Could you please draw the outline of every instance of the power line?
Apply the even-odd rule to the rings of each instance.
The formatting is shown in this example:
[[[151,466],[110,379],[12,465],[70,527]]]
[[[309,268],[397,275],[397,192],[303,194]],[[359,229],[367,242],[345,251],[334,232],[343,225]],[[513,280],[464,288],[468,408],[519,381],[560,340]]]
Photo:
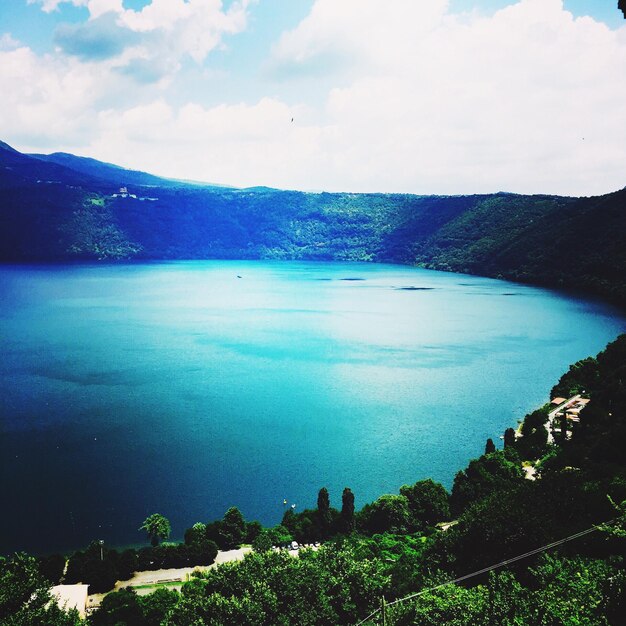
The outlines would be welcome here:
[[[515,562],[528,557],[553,548],[565,543],[579,538],[590,533],[599,530],[597,525],[587,529],[520,555],[510,558],[476,571],[410,595],[385,604],[386,608],[406,601],[439,589],[443,587],[461,582]],[[364,619],[359,622],[355,626],[360,626],[382,611],[380,607],[374,611]],[[604,524],[611,524],[615,520],[610,520]]]

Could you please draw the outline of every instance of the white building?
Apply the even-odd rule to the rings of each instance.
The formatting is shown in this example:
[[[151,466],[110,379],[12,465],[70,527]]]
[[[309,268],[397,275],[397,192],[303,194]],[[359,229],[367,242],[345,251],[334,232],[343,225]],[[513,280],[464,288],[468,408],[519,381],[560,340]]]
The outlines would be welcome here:
[[[72,585],[58,585],[51,588],[51,596],[55,598],[58,604],[62,609],[67,610],[76,609],[82,619],[86,614],[86,610],[89,585],[81,584],[74,584]]]

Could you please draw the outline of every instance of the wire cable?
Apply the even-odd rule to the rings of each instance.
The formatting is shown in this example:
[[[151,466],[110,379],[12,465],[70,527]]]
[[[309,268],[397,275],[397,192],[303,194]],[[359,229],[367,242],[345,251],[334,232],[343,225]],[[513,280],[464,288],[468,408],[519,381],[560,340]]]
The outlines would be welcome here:
[[[599,530],[597,525],[587,529],[535,549],[522,554],[459,577],[413,594],[393,601],[386,604],[387,607],[407,601],[422,595],[439,589],[443,587],[461,582],[507,565],[528,557],[553,548],[570,541],[577,539],[590,533]],[[365,618],[355,625],[360,626],[379,613],[382,608],[378,608]],[[610,524],[615,520],[611,520],[602,524]]]

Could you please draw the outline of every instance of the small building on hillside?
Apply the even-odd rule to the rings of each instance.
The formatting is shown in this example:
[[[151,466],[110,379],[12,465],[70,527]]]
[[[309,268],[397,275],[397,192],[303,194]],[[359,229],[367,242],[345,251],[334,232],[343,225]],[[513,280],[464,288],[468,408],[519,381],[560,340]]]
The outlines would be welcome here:
[[[112,194],[111,197],[114,198],[128,198],[137,199],[137,195],[135,194],[129,193],[127,186],[123,186],[119,188],[118,192]]]

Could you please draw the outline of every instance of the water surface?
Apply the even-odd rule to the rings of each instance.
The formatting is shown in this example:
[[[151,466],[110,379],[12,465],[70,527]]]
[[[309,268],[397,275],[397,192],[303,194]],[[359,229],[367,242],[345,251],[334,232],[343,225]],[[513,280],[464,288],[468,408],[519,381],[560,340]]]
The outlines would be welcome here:
[[[299,509],[314,505],[319,487],[328,486],[332,504],[339,507],[342,488],[350,485],[360,505],[410,482],[430,476],[449,487],[456,471],[482,452],[487,436],[497,440],[502,431],[548,398],[549,390],[570,363],[598,351],[626,327],[620,314],[603,304],[512,283],[390,265],[286,262],[282,263],[213,261],[100,266],[0,267],[0,318],[3,357],[0,366],[0,483],[4,509],[0,521],[0,553],[18,549],[46,551],[79,547],[96,538],[122,546],[143,541],[137,530],[148,513],[161,512],[171,520],[175,537],[195,522],[216,519],[232,504],[268,525],[280,521],[284,497]]]

